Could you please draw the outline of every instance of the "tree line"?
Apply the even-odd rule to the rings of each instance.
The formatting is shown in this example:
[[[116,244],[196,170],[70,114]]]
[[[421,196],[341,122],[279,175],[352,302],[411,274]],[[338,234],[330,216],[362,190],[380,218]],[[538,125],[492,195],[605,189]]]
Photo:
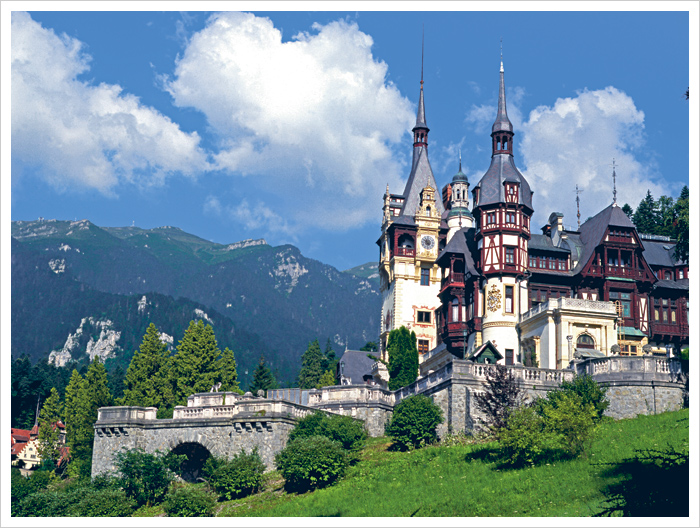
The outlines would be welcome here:
[[[667,236],[677,241],[673,256],[678,260],[684,262],[688,262],[689,244],[689,187],[684,185],[676,201],[671,197],[663,195],[656,201],[649,190],[635,210],[627,203],[623,205],[622,209],[635,225],[638,232],[647,234]]]

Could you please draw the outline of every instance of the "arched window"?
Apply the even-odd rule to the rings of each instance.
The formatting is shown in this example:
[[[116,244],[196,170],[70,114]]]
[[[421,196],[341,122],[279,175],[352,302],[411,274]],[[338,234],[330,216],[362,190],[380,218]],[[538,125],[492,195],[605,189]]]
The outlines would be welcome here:
[[[459,320],[459,302],[458,298],[454,298],[451,303],[451,321],[456,322],[460,321]]]
[[[426,212],[427,216],[431,216],[431,211],[432,211],[430,206],[427,206],[426,208]]]
[[[577,339],[577,348],[590,349],[595,348],[595,342],[593,338],[588,334],[581,334]]]

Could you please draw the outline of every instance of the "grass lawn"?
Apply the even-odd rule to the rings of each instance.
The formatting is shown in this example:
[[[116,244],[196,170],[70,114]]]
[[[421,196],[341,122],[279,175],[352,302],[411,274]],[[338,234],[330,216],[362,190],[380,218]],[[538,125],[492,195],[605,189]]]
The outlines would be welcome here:
[[[304,516],[313,517],[332,516],[371,517],[428,516],[591,516],[601,511],[605,487],[618,481],[622,477],[611,475],[611,469],[640,449],[663,449],[669,446],[687,450],[689,439],[689,412],[685,410],[618,421],[607,421],[602,424],[591,449],[585,457],[520,469],[510,469],[503,467],[498,457],[495,443],[428,447],[410,452],[389,452],[390,441],[385,438],[370,439],[357,464],[349,469],[345,477],[332,487],[300,495],[285,493],[283,486],[284,482],[277,472],[269,473],[266,489],[261,493],[242,499],[220,503],[217,516]],[[687,493],[688,482],[678,482],[679,493]]]

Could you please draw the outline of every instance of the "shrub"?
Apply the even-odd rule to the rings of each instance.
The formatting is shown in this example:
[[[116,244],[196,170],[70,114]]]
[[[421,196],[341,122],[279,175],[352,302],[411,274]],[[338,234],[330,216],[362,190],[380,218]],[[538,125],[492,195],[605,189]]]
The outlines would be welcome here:
[[[506,425],[509,413],[521,403],[521,391],[515,378],[509,369],[500,365],[495,365],[491,368],[487,369],[485,393],[475,395],[475,402],[478,410],[484,414],[488,431],[495,434]]]
[[[551,440],[551,436],[546,432],[544,419],[531,406],[525,406],[513,410],[508,417],[506,424],[498,433],[499,442],[502,455],[507,463],[514,466],[533,465],[541,458]]]
[[[362,422],[351,417],[338,415],[328,415],[316,412],[301,419],[290,433],[289,440],[314,436],[324,436],[341,444],[343,448],[349,451],[356,452],[360,450],[364,444],[367,438],[367,433]]]
[[[74,517],[123,517],[130,516],[136,510],[136,501],[128,497],[123,490],[106,488],[104,489],[97,489],[87,487],[74,490],[66,495],[77,495],[78,501],[72,502],[62,515]]]
[[[260,457],[256,448],[249,455],[242,451],[230,460],[220,459],[207,465],[207,471],[211,471],[209,481],[219,495],[229,500],[249,495],[256,492],[263,486],[265,466]]]
[[[596,412],[598,421],[603,418],[605,410],[609,407],[610,403],[606,396],[607,387],[602,387],[597,383],[588,375],[574,377],[573,383],[566,381],[562,382],[558,391],[554,391],[549,394],[553,397],[557,397],[560,394],[571,393],[576,394],[581,397],[583,404],[592,404]]]
[[[436,428],[443,420],[442,410],[428,397],[424,395],[416,395],[402,400],[395,408],[392,416],[385,429],[387,435],[391,437],[394,443],[402,449],[416,448],[433,442],[437,439]]]
[[[539,412],[544,420],[545,430],[555,436],[561,449],[573,456],[581,454],[589,445],[597,428],[596,422],[598,415],[594,405],[589,402],[585,403],[582,397],[573,392],[563,392],[555,395],[547,395],[553,397],[538,401]]]
[[[284,478],[289,489],[299,491],[324,487],[331,484],[343,475],[347,466],[347,453],[338,442],[322,436],[312,436],[305,438],[297,438],[289,442],[285,448],[276,455],[275,460],[276,466]]]
[[[216,503],[216,496],[201,486],[191,485],[173,486],[167,494],[163,503],[163,508],[169,517],[212,517]]]
[[[69,494],[49,491],[34,492],[21,500],[14,514],[15,516],[38,517],[54,517],[63,516],[66,509],[72,506],[73,502],[77,502],[79,498],[73,494]]]
[[[157,452],[154,454],[146,453],[142,448],[130,450],[124,450],[117,454],[115,464],[118,473],[121,477],[122,486],[127,495],[135,499],[139,505],[145,504],[150,505],[162,501],[170,484],[176,477],[169,467],[174,464],[174,457]]]

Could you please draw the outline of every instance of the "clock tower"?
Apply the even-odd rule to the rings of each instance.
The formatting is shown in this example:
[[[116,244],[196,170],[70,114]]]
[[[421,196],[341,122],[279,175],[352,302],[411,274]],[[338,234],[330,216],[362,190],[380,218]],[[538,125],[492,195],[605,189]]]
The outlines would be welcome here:
[[[413,161],[406,186],[402,194],[390,194],[388,187],[384,197],[382,234],[377,243],[380,247],[379,268],[382,303],[379,349],[383,360],[388,361],[386,346],[389,332],[402,326],[416,333],[420,362],[425,353],[437,345],[435,310],[441,305],[438,296],[442,273],[436,263],[439,252],[444,246],[447,230],[442,218],[444,211],[443,201],[437,198],[437,185],[428,158],[428,129],[425,118],[423,83],[422,78],[416,124],[413,130]],[[387,380],[388,376],[375,372],[375,377]],[[376,370],[381,370],[383,366],[379,363]]]

